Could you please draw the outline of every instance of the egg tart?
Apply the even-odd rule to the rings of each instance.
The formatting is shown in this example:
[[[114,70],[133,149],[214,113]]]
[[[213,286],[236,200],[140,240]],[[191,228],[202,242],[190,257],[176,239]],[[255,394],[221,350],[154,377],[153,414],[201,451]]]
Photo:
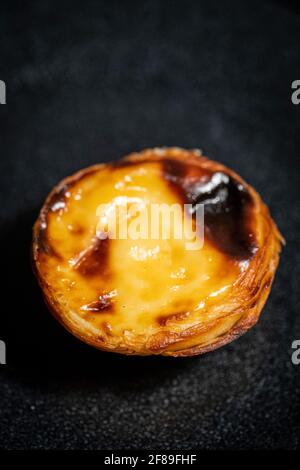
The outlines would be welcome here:
[[[132,154],[117,162],[95,165],[82,170],[60,182],[47,197],[33,229],[33,265],[46,302],[50,310],[66,329],[83,341],[99,349],[126,354],[148,355],[192,356],[213,350],[239,337],[256,323],[270,291],[279,259],[282,238],[265,205],[256,191],[232,170],[203,156],[200,151],[175,148],[155,148]],[[183,221],[191,227],[195,226],[196,211],[192,208],[203,207],[203,242],[195,249],[187,249],[188,231],[180,237],[172,236],[176,218],[169,218],[166,222],[170,236],[151,236],[148,226],[145,237],[113,237],[103,231],[108,217],[117,207],[134,205],[135,209],[128,218],[133,222],[140,208],[164,205],[178,207]]]

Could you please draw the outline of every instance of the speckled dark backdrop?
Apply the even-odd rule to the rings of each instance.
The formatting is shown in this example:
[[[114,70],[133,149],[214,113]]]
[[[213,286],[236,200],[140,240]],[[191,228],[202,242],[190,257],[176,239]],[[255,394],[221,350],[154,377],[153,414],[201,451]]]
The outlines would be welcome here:
[[[291,81],[300,78],[300,13],[296,3],[257,0],[249,1],[183,1],[85,2],[17,2],[1,2],[0,27],[0,78],[7,83],[7,104],[0,107],[1,213],[1,288],[0,338],[7,343],[7,366],[0,366],[0,447],[12,449],[167,449],[300,448],[300,367],[291,364],[291,342],[300,338],[299,278],[299,189],[300,107],[291,103]],[[160,145],[175,145],[191,148],[200,147],[210,156],[234,168],[262,194],[287,241],[272,292],[259,324],[246,335],[230,345],[205,356],[185,359],[149,358],[129,358],[96,351],[75,340],[58,325],[47,312],[30,268],[29,251],[32,224],[47,193],[58,180],[84,166],[117,158],[131,151]]]

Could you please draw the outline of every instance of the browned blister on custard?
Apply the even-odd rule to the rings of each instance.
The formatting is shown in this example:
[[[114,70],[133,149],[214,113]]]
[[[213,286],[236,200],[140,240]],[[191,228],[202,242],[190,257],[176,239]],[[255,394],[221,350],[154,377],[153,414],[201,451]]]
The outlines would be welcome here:
[[[58,320],[72,333],[84,341],[100,349],[127,354],[189,356],[212,350],[235,339],[256,323],[270,290],[277,266],[282,239],[268,211],[256,191],[231,170],[220,164],[201,156],[199,151],[188,151],[177,148],[148,149],[111,164],[99,164],[81,171],[61,182],[49,195],[34,226],[33,239],[33,260],[36,273],[48,306]],[[186,250],[186,239],[172,237],[120,238],[100,237],[97,229],[99,221],[99,206],[115,207],[118,201],[134,201],[141,205],[179,204],[183,215],[185,203],[191,208],[189,217],[194,220],[198,205],[204,205],[204,244],[196,250]]]

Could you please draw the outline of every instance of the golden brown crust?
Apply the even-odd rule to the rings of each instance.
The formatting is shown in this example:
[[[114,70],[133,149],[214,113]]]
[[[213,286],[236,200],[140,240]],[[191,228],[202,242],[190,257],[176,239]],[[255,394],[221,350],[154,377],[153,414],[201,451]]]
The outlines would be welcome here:
[[[34,225],[32,250],[33,266],[47,304],[54,316],[75,336],[96,348],[125,354],[183,356],[202,354],[227,344],[243,334],[256,323],[270,291],[278,263],[282,238],[266,207],[255,190],[233,171],[200,155],[199,151],[189,151],[176,148],[146,149],[130,155],[119,163],[95,165],[80,171],[59,183],[48,196]],[[196,254],[203,266],[198,280],[195,259],[181,254],[180,263],[175,259],[176,267],[191,273],[184,279],[169,265],[178,250],[177,246],[167,246],[173,257],[165,259],[165,245],[159,244],[160,257],[156,263],[154,254],[149,260],[127,261],[126,254],[145,249],[144,245],[126,245],[122,259],[129,272],[125,277],[116,257],[125,248],[114,240],[106,240],[106,246],[91,236],[90,225],[97,198],[105,194],[115,198],[116,190],[109,186],[111,180],[124,186],[125,177],[135,179],[150,197],[160,188],[159,197],[179,200],[183,204],[187,195],[194,194],[194,183],[205,182],[216,173],[226,175],[241,192],[242,202],[238,201],[238,213],[232,204],[227,208],[232,218],[211,216],[205,251]],[[222,222],[222,234],[230,222],[226,244],[222,245],[222,237],[215,238],[215,226]],[[141,264],[147,270],[157,270],[150,278],[139,273]],[[175,271],[176,283],[170,280]],[[212,269],[206,260],[212,258]],[[168,288],[163,286],[166,274]],[[127,194],[127,185],[120,194]],[[236,249],[238,237],[242,241]],[[132,286],[138,286],[137,295]],[[128,188],[136,191],[137,185]]]

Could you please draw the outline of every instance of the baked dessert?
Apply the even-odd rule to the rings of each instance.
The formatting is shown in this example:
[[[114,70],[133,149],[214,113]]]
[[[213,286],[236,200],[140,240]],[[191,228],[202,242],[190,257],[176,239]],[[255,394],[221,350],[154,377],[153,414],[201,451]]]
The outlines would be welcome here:
[[[131,154],[118,162],[95,165],[80,171],[60,182],[46,199],[33,230],[33,266],[49,309],[68,330],[83,341],[99,349],[126,354],[184,356],[197,355],[217,348],[237,338],[256,323],[270,291],[279,259],[282,238],[265,205],[255,190],[234,172],[221,164],[203,157],[200,151],[175,148],[158,148]],[[186,218],[195,223],[195,208],[204,206],[204,245],[196,249],[185,249],[189,232],[181,238],[159,236],[155,238],[110,237],[105,231],[108,221],[107,214],[111,214],[118,206],[135,204],[135,211],[128,217],[134,220],[137,215],[136,209],[162,203],[179,207],[183,218],[185,203],[191,209]],[[175,219],[170,218],[166,225],[171,229]]]

